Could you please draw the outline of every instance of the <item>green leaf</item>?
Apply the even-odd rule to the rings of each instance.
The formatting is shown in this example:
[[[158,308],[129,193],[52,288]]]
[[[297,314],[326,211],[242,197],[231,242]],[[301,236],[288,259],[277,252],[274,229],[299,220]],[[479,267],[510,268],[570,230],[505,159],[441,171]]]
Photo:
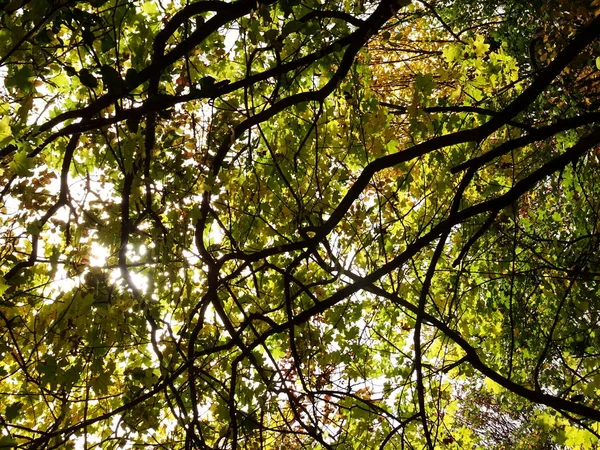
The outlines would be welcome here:
[[[139,128],[139,124],[140,122],[139,118],[131,118],[127,119],[126,124],[128,130],[133,133],[137,133]]]
[[[55,358],[49,355],[47,355],[41,363],[36,366],[37,371],[42,375],[43,384],[50,383],[55,386],[58,368],[58,364]]]
[[[101,73],[104,86],[108,89],[108,91],[118,96],[120,96],[124,91],[124,84],[118,71],[112,67],[108,65],[104,65],[101,69]]]
[[[101,43],[101,51],[103,52],[107,52],[116,47],[116,43],[114,39],[110,34],[107,34],[102,38]]]
[[[9,436],[4,436],[0,437],[0,449],[9,449],[16,448],[17,446],[17,440]]]
[[[24,151],[20,151],[14,154],[13,159],[10,164],[11,169],[19,176],[24,177],[31,175],[31,170],[34,166],[34,162],[32,158],[28,157],[28,153]]]
[[[77,72],[73,67],[69,66],[65,66],[64,69],[68,76],[73,77],[77,75]]]
[[[17,418],[20,414],[20,411],[24,405],[20,402],[16,402],[6,407],[5,412],[5,416],[6,420],[10,422]]]
[[[572,448],[593,448],[596,439],[575,429],[585,423],[596,433],[600,354],[600,301],[598,239],[600,204],[598,134],[587,120],[598,107],[600,88],[593,66],[599,53],[591,28],[594,12],[586,2],[505,0],[498,21],[498,1],[438,1],[432,8],[402,0],[388,2],[281,0],[259,2],[0,0],[0,50],[4,88],[0,92],[0,317],[1,393],[0,423],[14,421],[0,433],[17,438],[20,448],[77,446],[83,431],[90,446],[179,448],[189,436],[188,418],[198,416],[193,432],[209,446],[255,448],[403,448],[428,448],[421,420],[412,420],[421,403],[439,449],[543,449],[562,441]],[[562,73],[542,90],[530,88],[549,66]],[[560,406],[561,414],[536,403],[537,392]],[[74,436],[52,436],[72,428]]]
[[[81,374],[82,364],[78,363],[66,370],[62,375],[60,380],[63,388],[69,390],[70,390],[79,379]]]
[[[435,86],[435,82],[433,80],[433,74],[428,74],[424,75],[418,74],[415,79],[415,89],[418,91],[422,98],[426,98],[430,96]]]
[[[86,87],[94,89],[98,86],[98,82],[96,78],[92,75],[88,69],[82,69],[79,73],[78,75],[81,82]]]
[[[282,36],[287,36],[298,31],[303,27],[303,23],[301,21],[297,20],[291,20],[293,21],[286,22],[283,27],[282,30]]]
[[[133,68],[131,68],[127,70],[125,77],[125,81],[129,90],[133,89],[134,88],[139,85],[140,81],[139,80],[139,76],[137,70]]]
[[[9,88],[16,88],[19,92],[26,93],[30,93],[33,87],[32,80],[35,75],[29,65],[24,65],[23,67],[16,71],[14,75],[10,77],[5,78],[5,86]]]
[[[265,41],[272,44],[277,38],[279,34],[279,30],[275,29],[271,29],[264,32]]]
[[[82,30],[82,36],[84,41],[89,48],[93,47],[93,44],[96,38],[94,33],[90,30],[86,28],[87,29]]]
[[[459,62],[462,58],[463,50],[461,44],[451,44],[446,46],[442,52],[443,56],[448,63]]]
[[[203,76],[199,81],[200,88],[209,90],[214,86],[216,81],[214,77],[208,76]]]

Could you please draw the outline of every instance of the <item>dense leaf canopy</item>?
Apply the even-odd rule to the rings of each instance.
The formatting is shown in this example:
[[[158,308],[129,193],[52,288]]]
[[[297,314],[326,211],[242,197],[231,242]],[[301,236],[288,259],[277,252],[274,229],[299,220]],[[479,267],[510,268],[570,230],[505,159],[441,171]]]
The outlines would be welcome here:
[[[589,0],[236,0],[0,0],[0,448],[331,449],[598,449],[600,427],[600,18]]]

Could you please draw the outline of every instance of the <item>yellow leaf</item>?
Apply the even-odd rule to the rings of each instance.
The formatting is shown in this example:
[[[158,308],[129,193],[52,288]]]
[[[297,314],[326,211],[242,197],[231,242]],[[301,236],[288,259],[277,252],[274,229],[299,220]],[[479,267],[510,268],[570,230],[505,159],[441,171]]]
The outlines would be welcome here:
[[[12,131],[10,125],[10,117],[8,116],[4,116],[0,121],[0,145],[6,144],[7,142],[8,141],[12,139]]]
[[[481,57],[485,55],[489,49],[489,44],[485,44],[483,36],[479,35],[478,35],[472,43],[472,46],[475,51],[475,53],[477,57]]]

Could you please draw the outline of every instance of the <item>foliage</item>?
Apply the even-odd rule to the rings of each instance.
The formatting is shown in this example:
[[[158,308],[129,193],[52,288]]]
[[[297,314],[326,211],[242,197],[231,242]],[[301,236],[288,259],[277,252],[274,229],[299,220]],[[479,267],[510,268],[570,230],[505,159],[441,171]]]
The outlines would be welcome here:
[[[588,1],[307,0],[167,1],[145,0],[0,0],[0,275],[0,448],[122,448],[141,447],[217,449],[496,448],[598,448],[600,414],[600,154],[599,145],[600,19]]]

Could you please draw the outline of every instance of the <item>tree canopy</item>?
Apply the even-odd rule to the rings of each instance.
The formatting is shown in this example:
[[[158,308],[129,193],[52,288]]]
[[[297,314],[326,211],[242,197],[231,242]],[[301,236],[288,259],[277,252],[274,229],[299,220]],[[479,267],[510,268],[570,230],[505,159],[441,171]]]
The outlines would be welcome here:
[[[600,447],[600,18],[589,0],[234,0],[0,0],[0,448],[331,449],[591,449]]]

